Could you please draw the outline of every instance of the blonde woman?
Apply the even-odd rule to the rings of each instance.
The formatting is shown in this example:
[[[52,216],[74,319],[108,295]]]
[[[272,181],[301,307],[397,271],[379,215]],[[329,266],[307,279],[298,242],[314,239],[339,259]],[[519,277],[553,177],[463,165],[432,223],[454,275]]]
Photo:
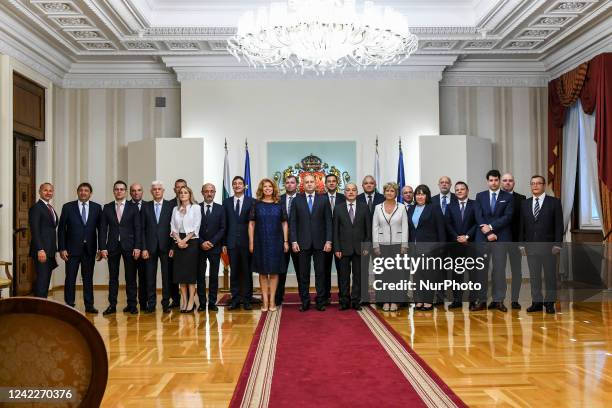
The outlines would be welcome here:
[[[198,234],[201,222],[201,208],[194,199],[192,190],[188,186],[183,186],[178,190],[177,201],[177,205],[173,210],[171,222],[171,236],[174,240],[173,248],[170,252],[170,256],[173,257],[173,282],[180,285],[181,299],[181,313],[195,312],[195,296],[199,257],[198,246]]]
[[[408,218],[404,205],[397,202],[397,197],[399,192],[399,188],[397,184],[391,182],[384,185],[383,190],[385,201],[376,205],[373,216],[372,227],[372,245],[375,256],[392,257],[399,253],[407,253],[409,236]],[[396,291],[377,291],[376,296],[377,303],[383,303],[383,311],[397,311],[398,307],[398,303],[408,302],[407,293]],[[381,276],[381,280],[386,283],[397,283],[406,278],[403,270],[397,269],[387,269]]]
[[[288,227],[286,210],[280,203],[280,195],[278,187],[274,181],[266,178],[260,181],[256,194],[257,201],[252,206],[249,219],[249,251],[253,255],[252,264],[253,270],[259,274],[259,280],[262,293],[262,311],[269,311],[273,312],[277,310],[275,299],[280,274],[286,273],[285,253],[289,251],[288,238]]]

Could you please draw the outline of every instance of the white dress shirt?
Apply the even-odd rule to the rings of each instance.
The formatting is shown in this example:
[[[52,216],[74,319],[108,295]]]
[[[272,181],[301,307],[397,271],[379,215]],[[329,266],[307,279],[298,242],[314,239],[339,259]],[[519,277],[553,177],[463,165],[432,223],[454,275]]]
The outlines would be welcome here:
[[[81,215],[83,211],[83,207],[85,210],[85,223],[87,222],[89,213],[89,200],[84,202],[81,202],[79,199],[78,204],[79,215]]]
[[[538,196],[533,196],[532,205],[532,214],[536,213],[535,212],[535,210],[536,198],[540,199],[538,201],[538,202],[540,209],[541,212],[543,204],[546,194],[545,192]]]
[[[239,197],[233,196],[233,210],[235,210],[236,204],[239,199],[240,201],[239,210],[239,214],[238,214],[239,216],[242,212],[245,197],[244,194],[243,195]]]
[[[173,208],[171,223],[171,232],[174,234],[184,233],[185,234],[193,233],[192,239],[198,238],[201,221],[201,215],[200,206],[196,204],[190,204],[186,209],[184,214],[179,210],[180,206],[177,206]]]
[[[293,195],[286,194],[286,201],[285,206],[286,204],[286,209],[288,216],[290,213],[290,203],[293,204],[293,200],[294,200],[297,194],[298,193],[291,194]]]

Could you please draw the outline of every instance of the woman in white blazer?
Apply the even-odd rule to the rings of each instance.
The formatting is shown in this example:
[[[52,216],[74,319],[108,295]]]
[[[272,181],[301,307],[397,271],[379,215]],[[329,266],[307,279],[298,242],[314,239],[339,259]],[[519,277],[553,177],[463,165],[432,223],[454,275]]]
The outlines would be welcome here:
[[[199,262],[198,234],[200,229],[201,219],[201,208],[194,199],[192,191],[189,187],[184,186],[179,189],[178,194],[177,205],[173,210],[171,222],[171,235],[175,242],[173,248],[170,252],[170,256],[173,257],[173,282],[180,285],[181,297],[181,313],[195,312],[195,300],[196,284]]]
[[[399,253],[407,253],[409,238],[409,230],[407,214],[404,205],[396,201],[400,189],[397,184],[392,182],[384,184],[383,191],[386,200],[375,207],[373,216],[372,231],[372,248],[375,256],[392,257]],[[377,304],[383,303],[383,311],[396,311],[399,303],[408,302],[408,293],[404,291],[385,291],[377,290],[376,295]],[[378,278],[384,283],[398,283],[402,280],[409,278],[403,269],[386,269]]]

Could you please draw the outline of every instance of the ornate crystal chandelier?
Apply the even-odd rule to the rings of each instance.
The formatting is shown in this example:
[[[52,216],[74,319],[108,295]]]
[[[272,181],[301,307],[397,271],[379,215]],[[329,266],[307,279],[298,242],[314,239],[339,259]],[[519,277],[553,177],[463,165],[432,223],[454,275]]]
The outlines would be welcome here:
[[[405,17],[392,8],[375,5],[373,1],[365,1],[360,14],[357,9],[354,0],[288,0],[284,2],[272,2],[269,7],[260,7],[256,12],[248,11],[240,18],[236,35],[228,40],[228,51],[239,60],[242,55],[252,67],[263,67],[272,66],[280,69],[284,72],[291,71],[298,72],[313,71],[320,75],[328,71],[343,71],[347,66],[359,69],[399,63],[406,59],[417,49],[418,41],[417,37],[410,33]]]

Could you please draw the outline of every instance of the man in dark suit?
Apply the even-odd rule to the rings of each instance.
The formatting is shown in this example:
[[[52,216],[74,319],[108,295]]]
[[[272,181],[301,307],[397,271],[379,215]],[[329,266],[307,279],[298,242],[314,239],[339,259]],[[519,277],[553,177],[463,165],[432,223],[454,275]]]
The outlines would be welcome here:
[[[508,255],[510,262],[512,278],[511,283],[511,308],[517,310],[521,309],[520,303],[518,302],[522,283],[521,258],[521,254],[519,248],[519,239],[521,219],[521,211],[522,203],[527,197],[514,191],[515,183],[514,176],[510,173],[503,173],[501,181],[502,189],[512,195],[513,199],[513,208],[514,208],[511,226],[512,226],[512,240],[513,244],[508,244]]]
[[[99,239],[99,246],[101,257],[107,259],[109,272],[109,305],[103,314],[107,315],[116,313],[116,308],[119,285],[119,269],[121,257],[123,258],[125,273],[127,305],[122,311],[137,315],[137,292],[136,269],[135,261],[140,257],[140,251],[142,247],[142,238],[141,221],[138,206],[126,200],[127,190],[127,184],[119,180],[114,183],[113,187],[114,201],[106,204],[103,208]]]
[[[449,238],[449,253],[452,258],[464,258],[473,257],[474,252],[471,244],[474,240],[477,228],[475,213],[475,209],[476,205],[474,201],[468,198],[469,194],[469,189],[466,183],[462,181],[457,181],[454,187],[456,198],[449,203],[445,214],[447,234]],[[448,309],[461,308],[463,300],[463,290],[455,290],[453,293],[453,302],[449,305]],[[464,283],[464,274],[459,274],[451,271],[454,280],[458,283]],[[470,298],[470,306],[474,306],[474,299]]]
[[[546,313],[555,314],[554,303],[556,299],[556,255],[560,252],[562,243],[564,230],[562,208],[560,200],[554,197],[545,194],[546,183],[544,177],[536,175],[531,178],[531,184],[532,197],[523,201],[521,208],[521,223],[519,231],[519,240],[526,244],[522,250],[527,256],[530,273],[530,278],[532,301],[532,305],[527,308],[527,312],[541,311],[545,307]],[[544,270],[544,279],[546,286],[546,297],[542,296],[542,270]]]
[[[444,216],[446,213],[446,209],[450,203],[456,201],[457,199],[456,195],[450,191],[452,183],[450,177],[446,176],[439,177],[438,185],[440,193],[436,195],[432,196],[432,203],[437,204],[441,209]]]
[[[481,253],[485,249],[490,250],[493,264],[491,280],[492,284],[492,301],[489,305],[488,309],[497,309],[503,312],[507,311],[504,301],[507,289],[505,268],[507,253],[507,243],[512,241],[512,231],[511,226],[513,210],[513,196],[500,189],[500,171],[491,169],[486,176],[489,189],[478,193],[476,197],[476,220],[478,225],[475,240]],[[476,301],[472,310],[483,310],[486,303],[488,281],[489,257],[485,261],[485,268],[478,275],[478,281],[483,285],[476,297]]]
[[[60,256],[66,263],[65,272],[64,301],[68,305],[74,307],[77,275],[80,265],[83,284],[84,301],[86,313],[98,313],[94,306],[93,275],[97,252],[98,236],[102,211],[101,205],[90,200],[92,192],[92,185],[86,182],[80,184],[77,189],[78,200],[66,203],[62,208],[58,230],[58,240]]]
[[[340,304],[340,310],[347,310],[349,306],[356,310],[361,310],[361,255],[367,255],[371,241],[371,225],[372,221],[369,210],[365,204],[356,200],[357,196],[357,185],[349,182],[345,187],[345,202],[336,205],[333,218],[333,246],[336,258],[340,261],[340,267],[338,273],[338,280]],[[351,272],[352,274],[352,289],[351,286]]]
[[[384,195],[376,191],[376,182],[373,176],[369,175],[364,177],[362,183],[363,193],[359,194],[357,199],[362,202],[366,203],[371,214],[373,218],[373,215],[375,206],[385,201]]]
[[[225,213],[226,227],[226,234],[223,248],[223,252],[229,254],[230,262],[230,290],[232,298],[228,310],[237,309],[242,303],[245,310],[252,310],[251,301],[253,293],[253,283],[251,265],[251,256],[249,252],[248,227],[249,221],[249,214],[253,203],[253,199],[244,195],[245,185],[244,179],[240,176],[235,176],[232,181],[232,188],[234,192],[234,196],[228,198],[223,201],[223,205]]]
[[[336,175],[331,173],[326,175],[325,179],[326,197],[328,199],[333,217],[335,206],[346,202],[345,197],[342,193],[337,192],[338,184],[338,180]],[[331,302],[331,283],[332,261],[335,260],[336,272],[339,273],[340,267],[340,260],[334,257],[334,251],[332,247],[332,251],[324,254],[325,282],[325,305],[329,305]]]
[[[197,289],[199,302],[198,311],[205,311],[207,302],[209,311],[219,311],[216,305],[218,289],[218,276],[219,270],[221,249],[226,229],[225,213],[222,205],[213,202],[216,192],[216,188],[212,183],[207,183],[202,186],[201,192],[205,200],[200,204],[202,213],[201,223],[199,233],[199,243],[200,247],[199,266],[197,280]],[[209,284],[208,303],[206,293],[206,281],[205,279],[208,261],[209,266],[208,270],[209,274]]]
[[[299,287],[301,302],[300,311],[307,311],[310,306],[310,293],[309,295],[311,262],[314,261],[316,296],[316,306],[318,311],[324,311],[326,299],[325,288],[324,253],[332,251],[332,220],[329,202],[325,195],[315,194],[315,179],[313,174],[306,174],[303,179],[305,193],[297,196],[293,203],[290,220],[290,239],[294,252],[298,253],[299,263]]]
[[[138,290],[138,302],[140,306],[140,309],[146,311],[147,307],[147,292],[146,271],[146,260],[141,257],[135,261],[137,274]],[[137,206],[140,214],[142,215],[142,207],[145,202],[143,199],[143,189],[142,185],[138,183],[135,183],[129,186],[131,202]]]
[[[42,183],[39,188],[39,199],[29,210],[28,219],[31,236],[30,249],[30,255],[33,259],[36,272],[36,278],[34,283],[33,292],[36,297],[47,298],[52,271],[58,266],[56,259],[57,245],[56,229],[58,224],[58,216],[50,202],[53,198],[54,194],[54,186],[50,183]]]
[[[161,268],[162,286],[162,299],[161,304],[164,313],[170,313],[171,285],[171,277],[169,271],[169,253],[172,243],[170,235],[170,226],[174,205],[172,201],[163,199],[165,190],[161,181],[153,181],[150,190],[153,200],[142,204],[141,209],[143,251],[142,256],[145,262],[146,270],[146,292],[145,313],[154,313],[156,305],[156,291],[158,260]]]
[[[403,187],[401,192],[403,200],[403,204],[406,206],[407,210],[409,206],[414,204],[414,190],[412,186],[408,185],[407,185]]]
[[[297,180],[296,176],[291,175],[286,177],[284,183],[285,189],[285,193],[281,195],[280,202],[283,209],[286,213],[287,220],[290,222],[292,204],[297,194]],[[282,305],[284,297],[287,273],[279,274],[279,281],[276,293],[276,305],[278,306]],[[289,261],[292,261],[295,273],[298,280],[298,269],[299,265],[298,254],[294,253],[291,247],[288,252],[285,253],[285,270],[288,270]]]

